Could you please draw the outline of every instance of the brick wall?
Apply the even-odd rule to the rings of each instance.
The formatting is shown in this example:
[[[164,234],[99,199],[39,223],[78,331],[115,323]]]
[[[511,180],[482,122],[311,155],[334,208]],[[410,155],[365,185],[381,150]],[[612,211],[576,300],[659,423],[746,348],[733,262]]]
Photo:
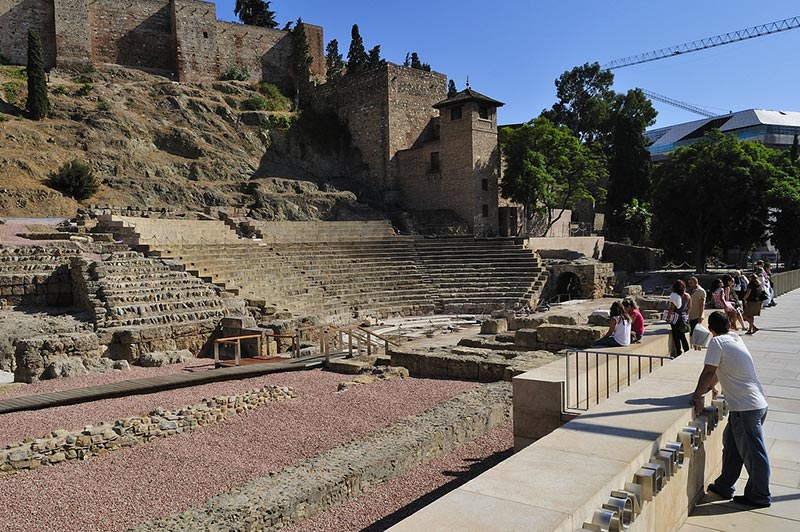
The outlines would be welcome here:
[[[172,74],[176,68],[175,48],[172,33],[171,10],[168,2],[164,0],[139,0],[132,2],[123,3],[118,0],[94,0],[89,7],[93,56],[95,62],[117,64]]]
[[[27,60],[27,34],[29,27],[38,30],[42,39],[45,65],[46,69],[54,66],[56,55],[54,16],[53,0],[0,0],[0,54],[12,62],[18,64],[25,64]]]

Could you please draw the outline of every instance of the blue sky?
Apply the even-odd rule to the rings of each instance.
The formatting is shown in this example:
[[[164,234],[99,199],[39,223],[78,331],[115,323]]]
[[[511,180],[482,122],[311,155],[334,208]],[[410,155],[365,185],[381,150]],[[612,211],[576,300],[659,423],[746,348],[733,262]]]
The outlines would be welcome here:
[[[408,51],[417,51],[424,62],[455,80],[461,90],[468,75],[472,88],[507,103],[498,116],[501,123],[529,121],[555,102],[554,80],[566,70],[585,62],[608,61],[714,35],[800,15],[800,3],[788,0],[757,1],[733,0],[672,0],[668,2],[573,0],[499,0],[492,2],[471,0],[387,1],[273,0],[271,5],[281,25],[302,16],[303,21],[324,26],[325,43],[336,37],[342,53],[346,55],[352,23],[358,24],[367,49],[380,43],[384,59],[401,64]],[[800,111],[800,28],[678,57],[615,70],[615,91],[640,87],[721,113],[752,108]],[[658,127],[702,117],[654,101],[658,113]],[[234,0],[217,0],[217,16],[223,20],[234,20]]]

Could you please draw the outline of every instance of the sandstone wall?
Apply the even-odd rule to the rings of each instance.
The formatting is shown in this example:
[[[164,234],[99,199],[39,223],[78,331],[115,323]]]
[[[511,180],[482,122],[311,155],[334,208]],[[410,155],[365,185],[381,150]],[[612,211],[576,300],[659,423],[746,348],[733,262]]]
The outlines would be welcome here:
[[[88,368],[96,365],[105,350],[94,333],[69,333],[54,335],[44,335],[17,341],[15,355],[15,382],[24,382],[29,383],[45,378],[57,378],[63,376],[74,375],[87,372]]]
[[[181,81],[192,81],[215,80],[219,78],[220,71],[218,59],[216,6],[212,3],[193,0],[175,0],[172,4],[171,18],[175,47],[177,78]]]
[[[92,21],[90,17],[89,0],[53,0],[55,11],[55,38],[57,58],[55,59],[58,66],[67,66],[91,63],[93,59],[92,54]]]
[[[56,51],[54,12],[53,2],[49,0],[0,0],[0,54],[13,63],[20,64],[25,64],[27,60],[27,33],[29,28],[37,29],[42,39],[45,65],[48,69],[55,65]]]

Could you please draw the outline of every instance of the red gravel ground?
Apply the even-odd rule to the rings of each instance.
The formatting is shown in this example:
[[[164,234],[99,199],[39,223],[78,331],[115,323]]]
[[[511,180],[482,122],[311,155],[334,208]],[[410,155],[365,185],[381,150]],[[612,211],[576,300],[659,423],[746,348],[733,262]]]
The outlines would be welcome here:
[[[339,444],[359,438],[400,418],[422,412],[438,403],[475,387],[474,383],[425,379],[399,379],[354,387],[343,393],[335,393],[338,383],[347,380],[347,376],[315,370],[306,372],[285,373],[229,383],[220,383],[132,398],[109,400],[62,408],[56,415],[48,411],[30,413],[15,420],[14,425],[30,427],[56,424],[65,428],[100,419],[111,420],[160,404],[166,407],[190,404],[208,396],[241,392],[269,384],[294,387],[300,398],[267,405],[192,433],[161,439],[82,462],[72,462],[0,478],[0,529],[6,532],[99,531],[121,531],[140,522],[182,510],[252,479],[311,457]],[[0,426],[5,433],[9,415],[0,416]],[[38,422],[39,417],[48,417],[47,423]]]
[[[355,500],[332,508],[308,520],[283,530],[287,532],[345,532],[349,531],[380,532],[390,527],[513,454],[513,437],[512,426],[509,421],[448,454],[424,464],[405,474],[381,484]]]

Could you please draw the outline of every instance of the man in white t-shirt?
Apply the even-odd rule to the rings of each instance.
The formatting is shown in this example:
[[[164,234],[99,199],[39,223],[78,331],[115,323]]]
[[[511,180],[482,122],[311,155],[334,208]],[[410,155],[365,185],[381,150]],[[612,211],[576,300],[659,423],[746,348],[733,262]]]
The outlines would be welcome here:
[[[743,496],[733,497],[733,501],[750,507],[765,508],[770,506],[771,498],[769,486],[770,466],[765,446],[762,427],[767,415],[767,402],[763,388],[757,377],[751,355],[740,336],[729,334],[729,320],[723,312],[716,311],[708,317],[708,327],[713,336],[709,344],[705,360],[705,365],[692,398],[696,412],[702,411],[703,394],[710,390],[716,395],[716,382],[720,383],[730,410],[728,423],[723,435],[723,461],[721,473],[707,490],[729,500],[735,491],[734,484],[739,478],[743,464],[749,475]]]

